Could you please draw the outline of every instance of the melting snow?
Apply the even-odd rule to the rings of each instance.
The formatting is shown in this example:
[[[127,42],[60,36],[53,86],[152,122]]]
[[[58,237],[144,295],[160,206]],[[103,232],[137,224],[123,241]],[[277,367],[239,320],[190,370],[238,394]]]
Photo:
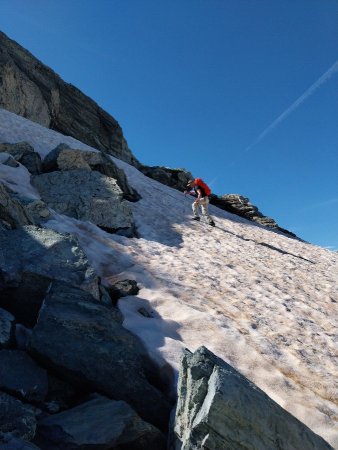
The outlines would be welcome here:
[[[325,249],[284,236],[211,206],[209,211],[216,221],[216,228],[191,221],[191,198],[186,198],[183,194],[146,177],[136,169],[121,161],[113,158],[117,165],[124,170],[130,183],[142,196],[142,201],[130,203],[140,237],[132,239],[108,234],[91,224],[55,214],[47,226],[56,230],[75,234],[99,274],[107,283],[126,278],[136,280],[141,289],[138,295],[120,299],[119,307],[125,317],[124,326],[139,336],[164,372],[168,375],[168,363],[173,367],[173,385],[176,377],[182,347],[187,347],[192,351],[202,344],[239,370],[282,406],[338,448],[337,335],[337,303],[338,255]],[[42,127],[6,111],[0,110],[0,142],[28,141],[43,156],[62,141],[74,148],[95,150],[73,139]],[[15,169],[0,164],[2,180],[12,170],[21,170],[23,186],[28,189],[26,175],[22,175],[22,167]],[[147,318],[139,312],[141,307],[150,314]]]

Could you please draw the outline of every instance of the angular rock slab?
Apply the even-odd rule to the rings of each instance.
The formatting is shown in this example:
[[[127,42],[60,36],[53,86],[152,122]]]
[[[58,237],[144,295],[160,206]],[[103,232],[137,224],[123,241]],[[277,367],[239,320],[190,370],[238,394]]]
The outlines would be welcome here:
[[[0,388],[4,391],[8,392],[29,402],[42,402],[46,397],[48,389],[47,372],[36,364],[28,354],[20,350],[0,350]]]
[[[32,177],[32,184],[39,192],[43,201],[50,207],[60,214],[64,214],[79,220],[89,221],[102,228],[109,231],[115,231],[121,229],[130,229],[133,225],[133,219],[131,210],[127,202],[122,200],[123,194],[120,188],[115,180],[96,171],[89,171],[85,169],[75,169],[73,170],[52,172]]]
[[[183,357],[179,376],[178,397],[174,428],[174,437],[170,448],[177,450],[310,450],[333,450],[329,444],[281,407],[256,386],[224,361],[217,357],[205,347],[200,347],[194,354],[185,349]]]
[[[41,309],[37,324],[33,330],[29,348],[38,357],[44,360],[45,364],[59,371],[60,376],[67,377],[71,381],[78,384],[85,383],[111,398],[118,400],[123,400],[133,406],[143,419],[163,429],[167,426],[170,407],[163,395],[146,380],[143,367],[144,351],[142,344],[137,338],[115,321],[114,312],[110,309],[96,302],[86,293],[80,290],[62,283],[53,283]]]
[[[15,329],[15,317],[7,311],[1,308],[0,309],[0,349],[10,347],[14,341]]]
[[[85,254],[79,246],[78,241],[72,236],[68,234],[62,234],[52,230],[48,229],[39,228],[35,226],[26,226],[21,229],[6,231],[0,230],[0,246],[2,253],[0,256],[0,273],[2,271],[7,283],[14,282],[20,284],[23,272],[40,275],[43,277],[60,280],[79,287],[92,293],[95,298],[99,298],[98,279]]]
[[[11,191],[6,186],[0,183],[0,222],[2,221],[6,224],[8,228],[17,228],[25,225],[29,225],[33,223],[33,220],[29,213],[20,202],[20,201],[11,196]]]
[[[53,150],[47,154],[43,162],[43,166],[44,172],[61,171],[79,169],[93,170],[112,178],[115,179],[122,192],[125,199],[131,201],[137,201],[142,197],[129,185],[124,171],[116,166],[109,156],[101,152],[85,151],[71,148],[66,144],[60,144]]]
[[[30,440],[34,437],[36,429],[36,419],[32,407],[24,404],[6,393],[0,392],[0,433],[10,433],[15,437],[21,438],[24,440]]]
[[[47,417],[38,422],[38,433],[43,439],[38,441],[42,449],[62,449],[69,448],[73,450],[107,449],[123,448],[137,450],[166,450],[166,440],[163,434],[153,426],[142,420],[128,404],[122,401],[114,401],[102,396],[97,397],[67,411]]]

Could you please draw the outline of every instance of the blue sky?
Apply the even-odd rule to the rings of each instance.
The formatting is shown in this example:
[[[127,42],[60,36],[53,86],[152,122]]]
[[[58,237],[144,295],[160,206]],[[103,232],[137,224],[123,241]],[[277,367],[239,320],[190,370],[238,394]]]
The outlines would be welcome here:
[[[60,75],[64,80],[77,86],[117,119],[135,156],[144,164],[186,168],[209,183],[216,194],[239,193],[246,196],[266,214],[307,241],[338,250],[338,66],[333,66],[338,60],[338,2],[333,0],[59,0],[55,2],[43,0],[0,0],[0,28]],[[315,89],[309,89],[331,68],[332,73]],[[303,101],[288,110],[305,93]],[[282,119],[273,127],[269,128],[280,115]]]

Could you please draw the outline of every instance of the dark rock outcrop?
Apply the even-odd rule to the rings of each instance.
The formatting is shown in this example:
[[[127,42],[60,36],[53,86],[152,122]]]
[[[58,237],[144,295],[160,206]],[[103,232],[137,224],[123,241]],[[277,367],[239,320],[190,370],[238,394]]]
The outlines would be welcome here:
[[[122,169],[118,168],[109,156],[101,152],[94,152],[72,149],[67,144],[60,144],[46,156],[43,162],[43,171],[46,172],[80,169],[94,170],[108,177],[114,178],[123,193],[123,198],[129,201],[138,201],[141,197],[128,183],[126,176]]]
[[[0,143],[0,153],[3,152],[10,154],[17,161],[26,167],[30,173],[36,175],[42,173],[42,164],[40,155],[36,152],[35,152],[33,147],[29,143],[25,142],[14,143],[16,144],[6,143]]]
[[[111,309],[106,307],[95,301],[88,293],[65,284],[57,282],[52,285],[41,309],[37,324],[33,331],[29,350],[48,367],[55,369],[64,377],[77,384],[81,383],[95,389],[116,400],[123,400],[133,406],[143,419],[162,429],[166,428],[170,406],[163,395],[148,382],[145,376],[145,369],[147,362],[146,354],[142,344],[137,338],[115,321],[114,314]]]
[[[59,132],[73,137],[83,142],[136,166],[140,165],[129,149],[118,122],[82,92],[70,84],[66,83],[52,70],[41,62],[17,43],[7,37],[4,33],[0,32],[0,107],[8,110]]]
[[[21,438],[24,440],[30,440],[34,437],[36,429],[36,420],[35,415],[31,406],[23,404],[22,402],[7,394],[0,391],[0,433],[10,433],[15,437]]]
[[[277,404],[256,386],[233,368],[204,347],[201,347],[193,353],[185,349],[180,370],[178,388],[178,399],[174,427],[174,434],[170,448],[174,450],[201,450],[205,449],[234,450],[333,450],[329,444]]]
[[[94,396],[96,397],[74,408],[38,421],[38,437],[37,441],[41,449],[52,450],[61,450],[69,448],[73,450],[107,449],[166,450],[166,440],[163,434],[153,426],[141,419],[128,404],[122,401],[114,401],[102,396]]]
[[[274,229],[290,236],[290,237],[297,238],[295,234],[285,229],[278,226],[274,219],[268,217],[263,215],[256,206],[252,205],[249,199],[245,197],[238,194],[228,194],[219,196],[212,194],[210,197],[210,203],[224,210],[242,217],[257,223],[266,227]]]
[[[163,184],[181,191],[185,191],[188,181],[193,178],[192,174],[184,169],[179,168],[173,169],[167,167],[159,166],[147,166],[143,165],[138,168],[143,174]]]
[[[0,304],[14,315],[16,319],[19,323],[32,328],[35,325],[42,302],[52,281],[50,277],[46,277],[39,274],[28,272],[23,272],[13,280],[9,281],[0,290],[1,297]]]
[[[4,309],[0,308],[0,349],[7,348],[11,347],[14,342],[15,326],[15,317],[10,313]],[[0,286],[0,294],[1,292],[1,284]]]
[[[41,402],[45,399],[48,390],[47,375],[46,371],[37,365],[26,352],[19,350],[0,350],[0,389],[11,394],[27,402]]]
[[[109,287],[108,291],[111,298],[114,304],[116,304],[116,303],[119,298],[131,295],[137,295],[139,291],[139,289],[137,285],[137,282],[133,280],[122,280],[117,282],[113,285],[114,286]]]

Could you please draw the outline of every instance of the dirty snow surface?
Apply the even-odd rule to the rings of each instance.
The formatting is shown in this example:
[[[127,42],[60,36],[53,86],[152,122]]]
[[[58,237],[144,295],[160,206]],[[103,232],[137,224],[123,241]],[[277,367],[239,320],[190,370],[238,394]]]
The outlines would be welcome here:
[[[174,387],[182,348],[186,347],[193,351],[199,346],[204,345],[244,374],[277,402],[338,449],[337,334],[337,305],[338,255],[325,249],[278,234],[214,207],[209,207],[217,228],[191,221],[191,198],[186,198],[183,194],[146,177],[133,167],[121,161],[113,159],[125,172],[131,185],[142,195],[142,200],[131,205],[140,238],[131,239],[105,233],[93,225],[55,214],[47,226],[56,230],[75,234],[98,272],[108,283],[124,279],[135,279],[141,289],[138,295],[120,299],[119,306],[125,317],[124,326],[136,334],[143,340],[154,359],[168,377],[172,366],[171,381]],[[67,142],[72,148],[93,149],[73,139],[45,128],[0,109],[0,142],[29,141],[43,157],[60,142]],[[17,186],[18,191],[30,190],[24,175],[21,182],[27,186]],[[2,166],[0,177],[6,183],[6,170],[16,170]]]

